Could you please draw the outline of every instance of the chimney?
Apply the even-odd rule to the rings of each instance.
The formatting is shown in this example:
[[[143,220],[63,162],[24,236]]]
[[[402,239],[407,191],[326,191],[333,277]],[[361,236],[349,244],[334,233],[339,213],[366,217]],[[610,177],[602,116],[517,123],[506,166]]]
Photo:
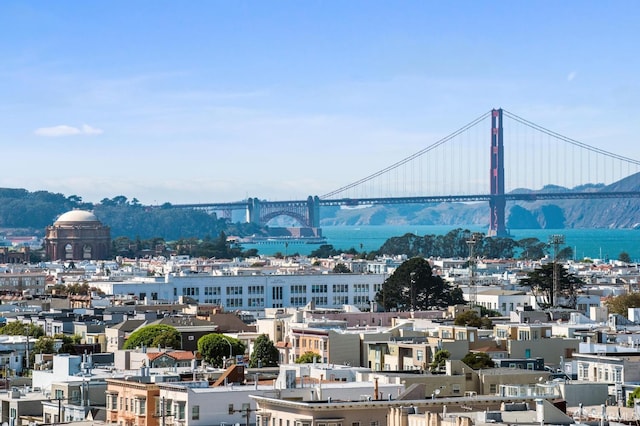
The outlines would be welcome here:
[[[379,388],[378,381],[378,377],[374,378],[374,399],[377,400],[378,400]]]

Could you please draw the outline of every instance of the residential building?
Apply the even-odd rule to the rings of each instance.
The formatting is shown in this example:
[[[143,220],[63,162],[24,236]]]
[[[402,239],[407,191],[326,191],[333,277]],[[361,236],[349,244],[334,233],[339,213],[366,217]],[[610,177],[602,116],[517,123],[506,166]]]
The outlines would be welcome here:
[[[107,417],[108,422],[117,424],[121,426],[156,426],[160,425],[160,418],[155,414],[160,412],[160,401],[158,397],[159,391],[158,384],[119,379],[107,379],[106,403]]]
[[[49,396],[48,400],[42,402],[42,418],[44,423],[74,422],[85,420],[92,409],[104,411],[105,407],[105,393],[107,385],[105,380],[83,380],[85,381],[65,382],[52,383],[50,389],[43,393]]]

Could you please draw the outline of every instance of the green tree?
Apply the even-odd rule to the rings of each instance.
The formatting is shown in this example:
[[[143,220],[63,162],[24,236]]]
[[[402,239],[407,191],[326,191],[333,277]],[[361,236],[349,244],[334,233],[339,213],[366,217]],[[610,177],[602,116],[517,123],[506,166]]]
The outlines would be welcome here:
[[[417,257],[408,260],[401,264],[391,276],[384,281],[382,288],[376,295],[375,299],[378,304],[382,305],[385,311],[394,310],[404,311],[412,309],[424,310],[434,307],[441,308],[456,304],[462,304],[466,303],[462,298],[462,291],[452,292],[451,286],[438,276],[434,276],[429,262],[423,258]]]
[[[35,362],[35,354],[52,354],[55,352],[54,347],[54,338],[47,336],[42,335],[38,338],[34,344],[33,349],[29,355],[29,365],[33,366]]]
[[[200,338],[197,343],[198,350],[206,362],[210,364],[223,367],[223,359],[237,355],[244,355],[245,351],[245,345],[239,340],[217,333],[211,333]]]
[[[333,245],[324,244],[319,246],[319,248],[311,252],[309,256],[311,257],[326,258],[339,254],[339,252],[338,251],[334,249]]]
[[[618,260],[625,263],[631,263],[632,261],[630,256],[628,252],[622,251],[618,256]]]
[[[430,370],[432,373],[441,371],[446,364],[446,360],[450,359],[451,354],[448,350],[440,349],[435,353],[432,361],[430,365]]]
[[[143,327],[133,332],[124,343],[123,349],[132,349],[143,346],[150,347],[160,346],[169,347],[176,349],[181,349],[181,334],[173,327],[168,325],[158,324]]]
[[[351,270],[345,264],[340,262],[335,265],[332,271],[334,273],[351,273]]]
[[[520,283],[531,287],[533,293],[536,297],[539,305],[543,307],[551,307],[556,305],[575,309],[577,297],[577,290],[584,284],[579,278],[569,272],[560,264],[554,262],[546,264],[528,273],[526,278],[522,279]],[[558,295],[565,299],[563,305],[558,304],[563,300],[554,301],[554,267],[556,268],[558,289],[557,290]]]
[[[307,351],[301,355],[298,359],[296,359],[295,363],[301,364],[306,363],[321,362],[321,356],[318,354],[312,351]]]
[[[502,313],[496,310],[489,309],[483,306],[476,306],[480,308],[480,316],[485,317],[498,317],[502,316]]]
[[[265,367],[274,367],[279,365],[279,352],[273,343],[266,334],[262,334],[256,339],[252,353],[250,357],[249,368]]]
[[[640,398],[640,387],[636,387],[629,395],[628,393],[627,401],[626,403],[627,407],[634,407],[635,405],[635,399],[636,399]]]
[[[484,353],[477,353],[469,352],[461,361],[470,367],[475,370],[485,368],[494,368],[495,364],[488,354]]]
[[[31,323],[26,324],[19,321],[13,321],[8,323],[4,326],[0,328],[0,334],[9,335],[20,335],[33,337],[37,339],[45,334],[42,327]]]
[[[483,317],[479,316],[475,310],[469,310],[457,316],[454,320],[455,325],[475,327],[485,329],[491,329],[493,325],[492,321],[487,317]]]
[[[517,245],[521,250],[520,254],[520,258],[523,259],[537,260],[541,259],[546,256],[546,252],[547,244],[543,242],[536,238],[526,238],[517,241]]]
[[[67,294],[74,295],[88,295],[90,291],[90,288],[87,282],[82,282],[84,283],[74,283],[67,286]]]
[[[605,299],[603,303],[607,306],[609,313],[613,313],[628,317],[628,308],[636,308],[640,307],[640,293],[630,293],[617,296],[610,296]]]
[[[58,351],[58,353],[67,353],[71,354],[75,353],[74,345],[80,344],[81,340],[81,336],[77,335],[72,336],[61,334],[56,334],[53,339],[59,339],[62,341],[62,345]]]
[[[33,348],[33,354],[50,354],[54,353],[54,338],[47,336],[41,336],[35,341]]]

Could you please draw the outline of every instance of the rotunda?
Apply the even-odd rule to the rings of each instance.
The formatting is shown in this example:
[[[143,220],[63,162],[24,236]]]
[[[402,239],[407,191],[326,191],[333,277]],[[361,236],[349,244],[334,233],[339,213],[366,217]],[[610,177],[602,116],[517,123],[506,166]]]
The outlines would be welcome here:
[[[109,258],[111,246],[110,228],[103,225],[93,213],[85,210],[73,210],[60,215],[52,225],[47,227],[45,231],[44,248],[49,260],[105,260]]]

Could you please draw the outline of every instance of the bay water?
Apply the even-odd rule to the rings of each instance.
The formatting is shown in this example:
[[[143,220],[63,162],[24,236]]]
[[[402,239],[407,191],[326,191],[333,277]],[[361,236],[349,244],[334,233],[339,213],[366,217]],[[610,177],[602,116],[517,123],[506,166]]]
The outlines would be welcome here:
[[[572,248],[576,259],[590,258],[595,259],[617,259],[621,252],[627,252],[633,261],[640,261],[640,229],[520,229],[510,230],[510,237],[516,240],[527,238],[535,238],[546,243],[552,235],[563,235],[566,243],[560,248],[568,246]],[[378,250],[387,239],[410,233],[420,236],[429,235],[443,235],[455,229],[467,229],[473,232],[487,233],[487,228],[475,225],[469,226],[455,225],[412,225],[395,226],[379,225],[377,226],[322,226],[322,232],[327,240],[326,244],[330,244],[336,249],[346,250],[353,248],[358,251],[371,251]],[[307,255],[318,248],[318,244],[273,242],[268,244],[244,244],[243,249],[256,248],[262,255],[272,255],[278,252],[288,256],[297,253],[303,255]]]

